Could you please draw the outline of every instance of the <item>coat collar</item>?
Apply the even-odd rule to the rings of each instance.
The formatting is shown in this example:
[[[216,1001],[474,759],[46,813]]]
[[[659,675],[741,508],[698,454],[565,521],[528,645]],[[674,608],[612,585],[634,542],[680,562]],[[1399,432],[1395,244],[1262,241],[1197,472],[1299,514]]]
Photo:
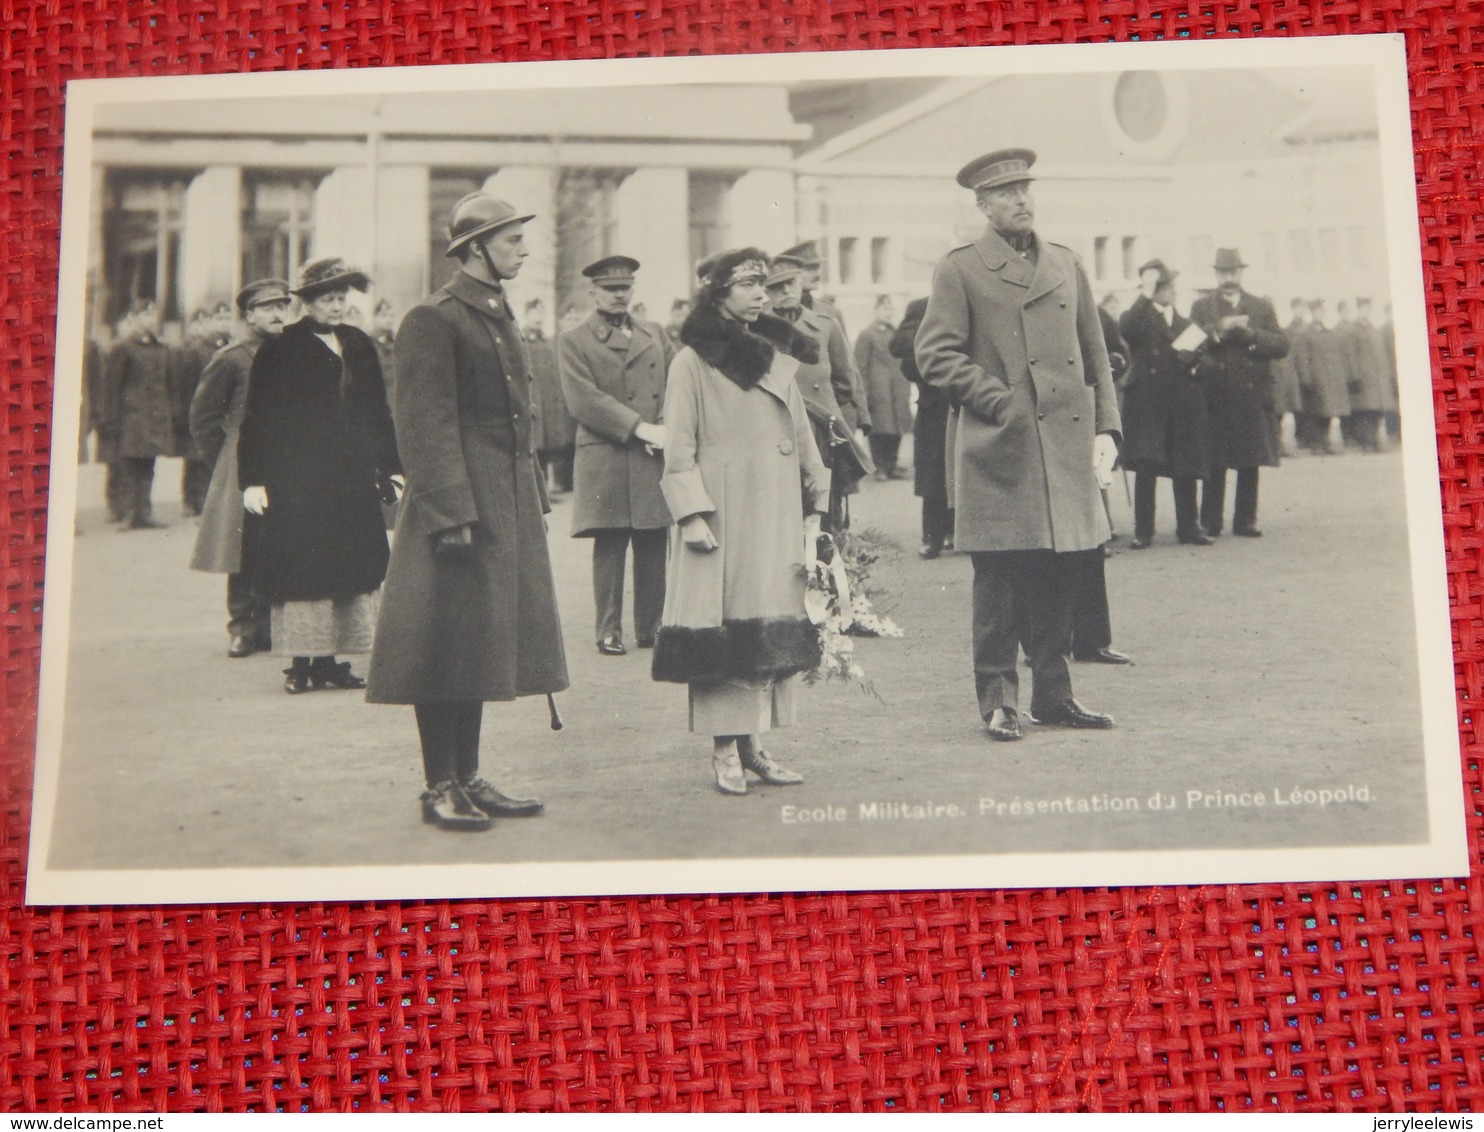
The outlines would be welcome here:
[[[702,302],[693,309],[682,327],[681,338],[700,358],[744,390],[767,383],[775,395],[780,395],[777,381],[767,381],[782,371],[791,379],[797,366],[775,367],[775,355],[780,353],[811,363],[819,359],[819,346],[815,340],[786,321],[767,314],[762,315],[750,326],[724,317],[712,303]]]
[[[984,234],[973,244],[987,267],[1007,282],[1028,289],[1027,302],[1055,290],[1066,279],[1058,258],[1049,254],[1048,247],[1038,234],[1033,235],[1037,256],[1035,265],[1022,256],[992,227],[986,227]]]
[[[597,341],[620,353],[638,354],[654,343],[654,337],[647,325],[631,315],[629,321],[630,335],[626,337],[595,311],[588,316],[583,325]]]
[[[502,289],[480,281],[461,269],[455,275],[445,287],[446,291],[470,307],[490,316],[508,319],[513,318],[507,299]]]

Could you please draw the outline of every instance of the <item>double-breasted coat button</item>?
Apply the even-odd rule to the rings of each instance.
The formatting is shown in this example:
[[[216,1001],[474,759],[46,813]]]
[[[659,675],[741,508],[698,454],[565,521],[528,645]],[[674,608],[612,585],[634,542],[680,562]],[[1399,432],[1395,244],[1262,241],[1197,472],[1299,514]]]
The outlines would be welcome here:
[[[1058,304],[1061,308],[1065,308],[1068,306],[1067,305],[1066,301],[1062,301]]]
[[[1045,412],[1041,412],[1037,414],[1038,420],[1045,420]]]
[[[780,453],[786,456],[792,454],[794,450],[794,446],[791,440],[785,439],[779,442],[779,449]]]

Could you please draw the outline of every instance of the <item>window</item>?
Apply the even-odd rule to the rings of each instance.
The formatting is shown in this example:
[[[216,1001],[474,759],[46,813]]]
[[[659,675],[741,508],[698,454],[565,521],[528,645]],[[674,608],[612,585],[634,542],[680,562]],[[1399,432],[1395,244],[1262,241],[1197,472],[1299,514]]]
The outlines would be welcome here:
[[[1121,242],[1121,277],[1126,280],[1136,279],[1137,267],[1137,237],[1131,236],[1124,236]]]
[[[698,263],[711,254],[727,247],[728,229],[726,221],[730,191],[735,175],[693,172],[689,176],[689,226],[691,263]]]
[[[164,320],[180,319],[178,288],[185,191],[190,175],[164,176],[115,170],[108,175],[105,191],[103,226],[104,240],[104,292],[99,303],[110,323],[116,320],[135,299],[154,299]]]
[[[1108,279],[1108,247],[1110,238],[1106,236],[1099,236],[1094,239],[1094,277],[1098,282]]]
[[[314,196],[319,176],[306,174],[279,174],[268,172],[249,176],[244,185],[242,265],[242,279],[247,280],[274,277],[293,281],[300,267],[313,256]]]
[[[878,284],[889,280],[892,275],[891,252],[891,241],[883,236],[871,239],[871,282]]]
[[[1122,74],[1117,80],[1113,96],[1115,117],[1120,127],[1128,137],[1136,141],[1148,142],[1157,137],[1164,128],[1169,116],[1169,102],[1163,81],[1159,74],[1151,71],[1134,71]]]
[[[855,237],[841,237],[838,242],[838,255],[839,281],[840,285],[850,285],[858,282],[857,248],[858,242]]]
[[[587,307],[588,280],[581,275],[582,268],[602,257],[616,252],[615,239],[617,230],[616,195],[626,171],[603,168],[570,168],[562,171],[557,197],[557,303],[559,312],[572,302]]]

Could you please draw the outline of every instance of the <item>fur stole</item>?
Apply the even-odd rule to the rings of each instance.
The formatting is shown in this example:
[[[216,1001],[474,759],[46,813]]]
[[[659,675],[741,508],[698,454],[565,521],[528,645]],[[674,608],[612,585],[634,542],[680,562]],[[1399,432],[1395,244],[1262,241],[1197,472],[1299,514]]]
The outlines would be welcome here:
[[[764,313],[751,325],[726,317],[712,304],[702,302],[695,307],[683,323],[680,333],[682,343],[693,348],[701,358],[743,389],[753,388],[768,373],[776,348],[806,364],[816,363],[820,356],[818,342],[786,321]]]

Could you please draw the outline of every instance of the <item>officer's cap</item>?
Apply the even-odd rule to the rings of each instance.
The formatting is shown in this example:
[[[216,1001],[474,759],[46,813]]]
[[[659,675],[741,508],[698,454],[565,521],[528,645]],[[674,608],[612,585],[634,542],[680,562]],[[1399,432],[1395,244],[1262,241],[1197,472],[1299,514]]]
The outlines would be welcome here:
[[[817,268],[822,266],[822,258],[817,248],[816,242],[811,240],[797,244],[781,252],[777,258],[790,258],[796,261],[804,268]]]
[[[235,302],[238,312],[245,315],[252,307],[270,303],[292,301],[292,296],[288,282],[278,278],[265,278],[248,283],[239,290],[235,297]]]
[[[961,169],[956,178],[959,185],[972,190],[989,189],[1021,182],[1028,182],[1035,179],[1028,171],[1036,160],[1035,151],[1023,148],[1007,148],[988,153],[970,162]]]
[[[584,268],[581,273],[599,287],[619,289],[632,286],[637,271],[640,267],[639,261],[623,255],[614,255],[600,259]]]
[[[802,260],[788,253],[782,253],[772,259],[766,280],[764,285],[771,287],[802,276],[807,264]]]

